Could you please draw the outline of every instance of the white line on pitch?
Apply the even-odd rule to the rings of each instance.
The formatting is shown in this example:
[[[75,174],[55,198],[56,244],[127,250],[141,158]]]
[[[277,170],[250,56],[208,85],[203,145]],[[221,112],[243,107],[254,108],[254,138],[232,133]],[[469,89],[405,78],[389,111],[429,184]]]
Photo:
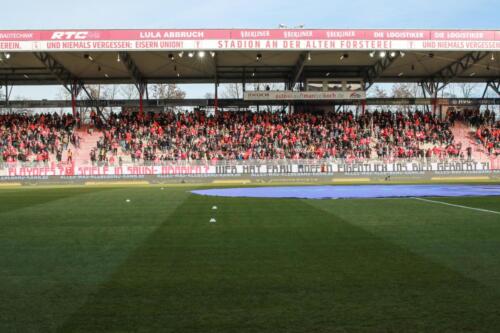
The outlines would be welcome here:
[[[449,206],[461,208],[478,211],[496,214],[499,214],[500,216],[500,212],[484,209],[472,207],[465,206],[461,205],[453,204],[445,202],[432,200],[414,197],[413,199],[417,200],[431,203],[435,203]]]

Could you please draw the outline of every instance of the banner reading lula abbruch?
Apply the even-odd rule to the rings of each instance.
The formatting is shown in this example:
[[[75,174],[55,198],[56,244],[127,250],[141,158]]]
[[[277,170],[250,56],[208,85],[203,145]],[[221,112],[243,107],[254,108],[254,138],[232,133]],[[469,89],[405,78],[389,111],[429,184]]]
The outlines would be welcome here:
[[[494,158],[483,162],[458,160],[454,161],[428,162],[422,160],[385,162],[378,161],[356,162],[334,162],[321,160],[300,162],[288,161],[255,161],[251,163],[229,164],[222,163],[214,164],[183,164],[143,165],[127,164],[119,166],[109,165],[98,166],[86,165],[49,163],[45,165],[28,165],[4,164],[0,165],[0,179],[58,176],[75,176],[84,177],[107,176],[134,176],[145,175],[179,177],[194,176],[224,176],[228,175],[239,176],[264,176],[308,174],[312,175],[331,174],[362,174],[371,175],[396,173],[413,174],[419,174],[425,172],[452,173],[500,173],[500,158]]]
[[[113,50],[118,51],[141,50],[234,50],[402,50],[500,50],[500,30],[383,30],[327,29],[177,29],[91,30],[0,30],[0,51],[100,51]]]

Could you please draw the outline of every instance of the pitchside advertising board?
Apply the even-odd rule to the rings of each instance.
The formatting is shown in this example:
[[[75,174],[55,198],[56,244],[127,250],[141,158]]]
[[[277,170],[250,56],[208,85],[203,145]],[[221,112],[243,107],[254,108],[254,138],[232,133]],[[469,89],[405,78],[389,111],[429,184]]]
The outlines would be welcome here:
[[[0,31],[0,51],[55,51],[158,50],[289,50],[456,50],[500,50],[500,30],[352,30],[330,29],[225,29],[203,30],[190,29],[182,30],[160,30],[38,30]]]
[[[53,162],[43,166],[25,166],[4,164],[0,166],[0,179],[6,180],[15,178],[19,179],[28,178],[56,176],[77,177],[85,178],[96,177],[145,176],[183,177],[196,176],[202,177],[248,176],[317,175],[333,174],[370,175],[395,174],[421,174],[427,172],[432,172],[445,174],[464,173],[500,173],[500,158],[495,158],[487,162],[467,161],[428,162],[422,161],[406,161],[381,163],[380,161],[353,163],[343,163],[323,161],[310,161],[306,163],[291,162],[279,164],[265,161],[261,163],[228,165],[224,164],[209,164],[205,165],[195,164],[188,164],[180,165],[170,164],[146,166],[142,165],[104,166],[78,165],[59,165]]]
[[[244,94],[244,100],[255,101],[259,101],[280,100],[285,101],[316,100],[320,101],[323,100],[366,100],[366,92],[362,91],[340,91],[336,92],[332,91],[328,92],[318,92],[296,91],[246,91]]]

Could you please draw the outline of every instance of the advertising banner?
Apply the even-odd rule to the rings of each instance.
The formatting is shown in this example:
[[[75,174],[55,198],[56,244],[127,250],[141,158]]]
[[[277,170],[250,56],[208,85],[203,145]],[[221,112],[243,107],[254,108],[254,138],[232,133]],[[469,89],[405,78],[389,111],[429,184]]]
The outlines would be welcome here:
[[[253,161],[253,163],[229,164],[191,164],[137,165],[133,164],[117,165],[82,165],[72,164],[68,165],[51,163],[47,165],[27,166],[12,164],[6,164],[0,165],[0,179],[44,177],[55,176],[77,177],[122,176],[141,176],[146,175],[176,177],[199,176],[260,176],[293,175],[352,174],[375,175],[396,173],[405,174],[419,174],[424,172],[449,173],[479,173],[500,172],[500,159],[496,158],[486,162],[468,161],[455,161],[427,162],[419,160],[411,161],[385,162],[378,161],[358,162],[349,162],[309,161],[305,163],[291,161],[287,162],[265,161]]]
[[[342,91],[334,92],[336,91],[320,92],[298,91],[246,91],[244,94],[244,100],[251,101],[257,101],[282,100],[286,101],[309,100],[362,100],[366,99],[366,92],[362,91],[355,91],[351,92],[347,91]]]
[[[500,50],[500,31],[490,30],[364,30],[334,29],[155,29],[117,30],[91,30],[0,30],[0,51],[101,51],[114,50],[118,51],[143,50],[243,50],[410,50]]]

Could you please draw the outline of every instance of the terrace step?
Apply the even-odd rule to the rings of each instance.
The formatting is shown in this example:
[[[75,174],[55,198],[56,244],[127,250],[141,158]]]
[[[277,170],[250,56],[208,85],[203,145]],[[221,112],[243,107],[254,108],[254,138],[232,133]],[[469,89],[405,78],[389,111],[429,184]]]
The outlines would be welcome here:
[[[459,121],[454,124],[451,130],[454,136],[454,140],[456,144],[462,144],[462,150],[466,157],[466,149],[471,146],[472,149],[472,158],[475,160],[487,160],[488,158],[482,146],[478,144],[474,138],[474,128],[472,128],[463,122]]]

